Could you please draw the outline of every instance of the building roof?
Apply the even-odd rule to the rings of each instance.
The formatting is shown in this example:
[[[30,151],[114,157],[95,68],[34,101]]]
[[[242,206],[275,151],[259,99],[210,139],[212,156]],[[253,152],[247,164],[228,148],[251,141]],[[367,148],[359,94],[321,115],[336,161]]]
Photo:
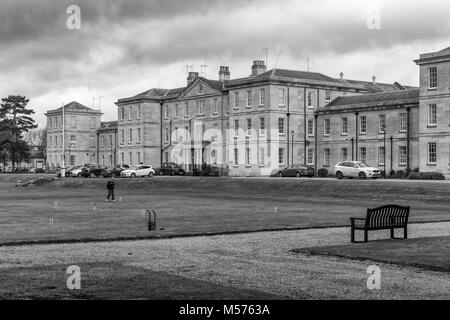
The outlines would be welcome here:
[[[419,88],[414,89],[402,90],[387,92],[376,93],[352,96],[347,96],[339,97],[335,99],[325,106],[318,109],[319,114],[322,110],[324,112],[329,111],[347,109],[355,109],[362,108],[370,106],[389,105],[397,105],[402,104],[413,103],[411,104],[419,103]]]
[[[117,129],[118,127],[118,121],[111,121],[107,122],[101,122],[101,125],[100,130],[106,130]]]
[[[353,89],[357,92],[368,93],[388,92],[411,89],[415,87],[404,86],[396,82],[393,84],[345,79],[339,79],[330,77],[321,73],[295,70],[281,69],[276,68],[262,73],[255,76],[251,76],[229,80],[221,81],[209,79],[202,77],[196,77],[219,91],[229,90],[234,87],[258,82],[271,81],[294,81],[312,84],[325,84],[338,87]],[[127,102],[133,100],[145,98],[159,100],[164,100],[177,98],[180,94],[190,86],[182,87],[174,89],[166,89],[154,88],[128,98],[119,99],[118,102]]]
[[[100,112],[99,110],[95,110],[88,107],[78,102],[74,101],[73,101],[69,103],[56,109],[46,111],[48,112],[46,113],[53,112],[62,112],[63,106],[65,112],[69,111],[84,112]]]

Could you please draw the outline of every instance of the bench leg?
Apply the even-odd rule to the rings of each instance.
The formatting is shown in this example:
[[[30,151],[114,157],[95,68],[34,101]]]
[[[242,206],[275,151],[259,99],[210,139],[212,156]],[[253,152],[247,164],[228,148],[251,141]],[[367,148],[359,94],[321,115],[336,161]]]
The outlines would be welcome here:
[[[390,235],[391,239],[394,239],[395,238],[394,229],[395,228],[391,228],[390,231]]]
[[[408,235],[407,227],[406,225],[404,228],[404,239],[407,239],[407,233]]]
[[[364,230],[364,242],[368,242],[368,230]]]
[[[355,243],[355,233],[354,224],[354,220],[351,220],[351,243]]]

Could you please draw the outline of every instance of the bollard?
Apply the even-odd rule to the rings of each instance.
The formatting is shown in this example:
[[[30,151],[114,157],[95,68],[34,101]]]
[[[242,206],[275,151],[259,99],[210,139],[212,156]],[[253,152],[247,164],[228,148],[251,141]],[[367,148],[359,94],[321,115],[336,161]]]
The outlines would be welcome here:
[[[156,212],[153,210],[147,210],[148,215],[149,213],[148,227],[148,231],[156,231]],[[152,213],[153,215],[153,220],[152,217]]]

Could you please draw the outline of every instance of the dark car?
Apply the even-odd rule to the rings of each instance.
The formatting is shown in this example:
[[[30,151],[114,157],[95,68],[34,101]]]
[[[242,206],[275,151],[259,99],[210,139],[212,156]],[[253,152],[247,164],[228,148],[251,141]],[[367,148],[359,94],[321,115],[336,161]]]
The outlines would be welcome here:
[[[101,165],[91,164],[86,164],[83,169],[82,168],[81,175],[84,177],[89,177],[94,178],[92,177],[97,177],[101,176],[103,171],[106,167]]]
[[[130,169],[130,166],[125,164],[121,165],[116,165],[110,166],[106,168],[102,171],[102,176],[106,178],[111,177],[120,177],[120,173],[124,170]]]
[[[155,170],[155,174],[158,175],[183,175],[185,174],[185,170],[179,165],[174,163],[167,162],[169,163],[163,163],[161,167],[156,169]]]
[[[284,177],[300,177],[304,176],[308,177],[312,177],[315,175],[315,171],[313,167],[302,165],[292,165],[284,168],[277,169],[272,172],[271,176]]]

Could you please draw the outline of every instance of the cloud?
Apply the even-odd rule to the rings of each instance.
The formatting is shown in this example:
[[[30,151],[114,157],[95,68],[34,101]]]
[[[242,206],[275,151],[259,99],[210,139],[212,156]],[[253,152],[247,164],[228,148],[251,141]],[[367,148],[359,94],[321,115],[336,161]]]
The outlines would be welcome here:
[[[417,84],[417,68],[411,61],[421,53],[437,50],[449,46],[450,22],[447,18],[450,3],[442,0],[416,1],[364,1],[351,0],[331,1],[283,0],[279,1],[259,0],[168,0],[102,0],[98,1],[78,0],[2,0],[0,4],[0,48],[2,55],[0,62],[0,96],[16,93],[25,94],[31,99],[31,105],[37,109],[38,119],[42,123],[44,110],[67,100],[68,95],[90,106],[93,96],[103,95],[107,116],[113,120],[115,116],[114,101],[125,96],[132,95],[152,87],[177,87],[184,85],[185,64],[193,64],[198,71],[200,63],[208,63],[208,76],[216,78],[219,65],[230,65],[233,77],[249,75],[251,60],[265,58],[262,47],[269,47],[269,66],[273,68],[278,60],[278,67],[306,69],[306,56],[310,55],[310,65],[313,70],[336,76],[342,70],[348,77],[367,79],[373,74],[387,82],[405,81],[409,84]],[[66,7],[74,3],[81,7],[82,30],[67,30],[66,25]],[[380,11],[381,30],[370,30],[367,25],[372,6]]]

